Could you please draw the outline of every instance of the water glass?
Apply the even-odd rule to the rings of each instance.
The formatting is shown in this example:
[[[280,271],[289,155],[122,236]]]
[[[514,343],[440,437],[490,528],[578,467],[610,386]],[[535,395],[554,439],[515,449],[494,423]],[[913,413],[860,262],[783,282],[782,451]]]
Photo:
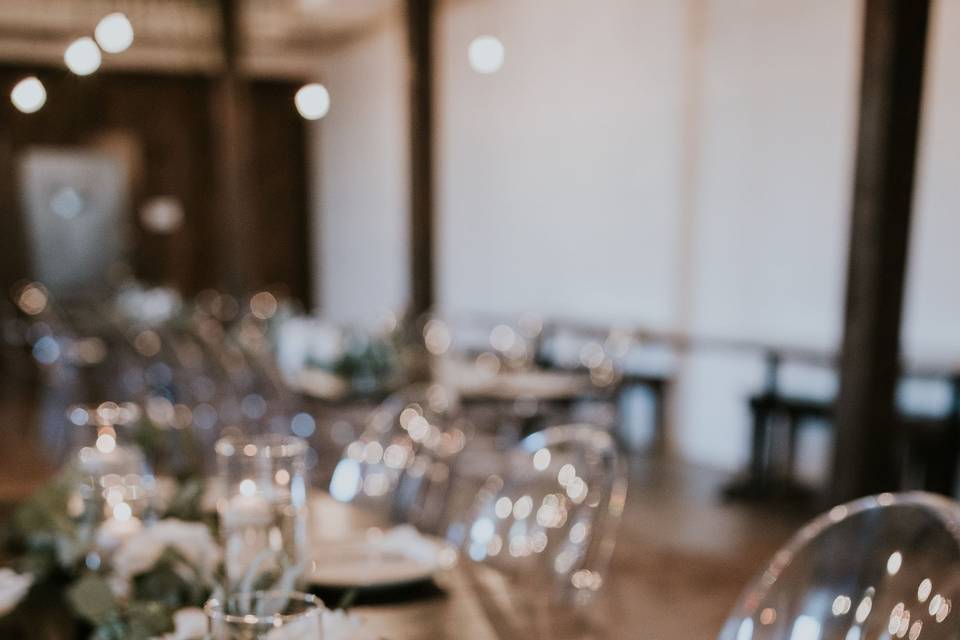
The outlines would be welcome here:
[[[68,513],[76,519],[92,525],[97,525],[107,520],[129,521],[135,519],[143,519],[151,515],[156,489],[155,479],[138,447],[130,445],[117,445],[111,440],[100,439],[100,446],[83,447],[79,450],[74,466],[76,474],[76,490],[68,501]]]
[[[226,579],[231,590],[246,592],[262,589],[288,590],[300,583],[309,558],[308,531],[306,461],[308,446],[304,440],[290,436],[269,434],[252,437],[232,436],[220,439],[215,445],[221,494],[217,504],[221,538],[224,546]]]
[[[322,640],[323,634],[322,614],[324,609],[321,601],[313,595],[288,591],[257,591],[236,593],[221,600],[214,598],[207,602],[204,609],[208,617],[211,640]]]

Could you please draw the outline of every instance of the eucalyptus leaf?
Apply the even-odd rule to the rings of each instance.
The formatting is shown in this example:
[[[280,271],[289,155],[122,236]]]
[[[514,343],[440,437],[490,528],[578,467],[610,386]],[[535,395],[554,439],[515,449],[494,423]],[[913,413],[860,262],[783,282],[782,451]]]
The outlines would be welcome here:
[[[128,625],[128,637],[132,639],[151,638],[165,634],[174,630],[174,625],[172,616],[175,611],[156,601],[140,602],[134,601],[129,604],[126,614]]]
[[[178,484],[178,489],[166,511],[166,516],[190,521],[202,519],[201,501],[204,490],[204,481],[199,478],[191,478]]]
[[[67,596],[69,603],[78,616],[96,625],[107,622],[111,616],[117,614],[118,605],[107,581],[102,577],[96,574],[91,573],[82,577],[68,589]]]

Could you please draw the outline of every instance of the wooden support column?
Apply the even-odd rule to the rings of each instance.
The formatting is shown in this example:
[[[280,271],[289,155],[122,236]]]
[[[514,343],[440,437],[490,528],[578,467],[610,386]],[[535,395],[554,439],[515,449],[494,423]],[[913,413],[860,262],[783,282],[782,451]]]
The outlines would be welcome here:
[[[897,489],[903,443],[896,419],[894,397],[899,365],[899,338],[911,210],[929,6],[929,0],[866,0],[858,142],[848,265],[844,335],[840,369],[840,389],[836,417],[837,432],[833,476],[833,499],[838,502],[867,494]]]
[[[435,224],[433,186],[434,167],[433,160],[434,127],[433,110],[433,30],[435,15],[435,0],[406,0],[406,11],[410,68],[409,81],[410,103],[410,178],[411,196],[410,227],[411,311],[418,316],[433,307],[435,297],[434,280],[434,234]]]
[[[239,68],[239,52],[240,30],[238,10],[240,3],[235,0],[219,0],[221,20],[221,40],[224,63],[223,71],[214,83],[211,104],[211,119],[217,184],[215,209],[221,237],[216,244],[219,283],[235,293],[239,293],[256,286],[254,258],[255,227],[252,179],[251,137],[252,114],[250,89]]]

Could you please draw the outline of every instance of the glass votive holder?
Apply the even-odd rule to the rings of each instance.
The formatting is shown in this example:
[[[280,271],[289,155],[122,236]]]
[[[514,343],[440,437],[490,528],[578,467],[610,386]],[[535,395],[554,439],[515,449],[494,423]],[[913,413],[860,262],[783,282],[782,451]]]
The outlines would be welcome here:
[[[75,480],[75,489],[68,501],[68,513],[77,520],[93,525],[112,520],[122,522],[142,520],[152,516],[156,490],[155,478],[140,449],[133,445],[119,445],[111,436],[100,436],[94,445],[82,447],[77,451],[72,467]]]
[[[134,444],[133,427],[141,419],[142,411],[137,404],[130,402],[117,403],[110,401],[93,404],[74,404],[67,408],[66,415],[68,423],[68,443],[73,450],[93,444],[100,436],[107,435],[116,439],[119,444]]]
[[[287,589],[302,582],[303,574],[309,560],[308,513],[306,465],[308,446],[304,440],[291,436],[267,434],[252,437],[230,436],[218,440],[215,446],[217,461],[217,481],[221,493],[217,505],[221,538],[225,554],[225,573],[229,589],[245,592],[282,585]]]
[[[281,638],[285,640],[323,640],[323,602],[315,596],[295,591],[255,591],[230,594],[222,600],[214,598],[206,603],[204,610],[208,617],[211,640],[251,640]]]

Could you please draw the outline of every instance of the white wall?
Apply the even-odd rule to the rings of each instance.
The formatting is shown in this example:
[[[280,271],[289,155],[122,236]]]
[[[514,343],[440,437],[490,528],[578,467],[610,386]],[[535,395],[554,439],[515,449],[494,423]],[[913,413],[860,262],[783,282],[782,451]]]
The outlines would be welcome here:
[[[545,313],[588,317],[640,319],[654,326],[669,326],[674,322],[677,183],[685,16],[681,4],[673,1],[602,0],[588,7],[577,1],[484,0],[476,2],[446,1],[440,14],[437,107],[441,123],[438,154],[439,266],[439,301],[445,309],[515,312],[532,309]],[[466,54],[471,39],[485,33],[496,34],[506,45],[506,63],[499,73],[484,76],[471,71]]]
[[[314,207],[313,243],[316,248],[314,263],[315,300],[320,301],[320,311],[335,321],[377,322],[386,312],[402,310],[408,299],[409,279],[407,270],[409,250],[408,231],[408,110],[406,41],[401,16],[396,12],[377,24],[370,33],[335,49],[318,63],[322,80],[331,94],[331,111],[312,128]]]
[[[706,37],[699,183],[689,186],[699,192],[694,260],[694,315],[691,329],[697,333],[830,347],[839,342],[856,112],[860,38],[860,1],[821,0],[800,2],[771,2],[767,0],[714,0],[706,5]]]
[[[834,349],[840,342],[859,72],[861,4],[858,0],[790,2],[762,0],[716,0],[689,5],[704,14],[703,72],[700,107],[699,169],[694,184],[684,186],[698,193],[693,232],[690,331],[695,335],[748,340],[825,350]],[[746,398],[763,386],[763,363],[757,353],[694,351],[686,358],[678,379],[673,428],[676,445],[688,458],[716,466],[737,468],[745,464],[751,424]]]
[[[960,103],[960,84],[957,80],[957,66],[960,61],[960,1],[940,1],[932,4],[930,40],[924,90],[924,108],[921,118],[921,139],[910,254],[904,333],[905,348],[915,356],[956,363],[960,353],[960,288],[957,283],[960,260],[955,246],[960,234]]]
[[[858,93],[862,4],[860,0],[594,0],[588,7],[580,0],[444,0],[438,25],[437,271],[440,304],[446,311],[523,312],[634,322],[718,338],[743,339],[828,350],[840,343]],[[324,61],[335,109],[320,127],[321,299],[334,316],[358,317],[399,305],[407,296],[405,100],[402,33],[397,23]],[[909,352],[946,358],[960,356],[960,299],[952,282],[958,261],[953,245],[960,232],[957,204],[960,200],[960,92],[950,62],[960,59],[960,2],[935,3],[905,330]],[[676,448],[688,459],[723,468],[739,468],[746,460],[749,425],[745,398],[763,383],[763,363],[758,353],[701,351],[680,361],[671,417]],[[502,71],[485,77],[470,70],[465,52],[473,36],[496,34],[507,47]],[[793,384],[828,396],[835,381],[827,373],[801,369],[789,375]],[[823,438],[808,444],[807,470],[822,470]]]
[[[524,311],[612,320],[627,319],[654,327],[688,329],[696,334],[830,348],[839,338],[859,54],[859,5],[858,1],[772,2],[765,0],[714,0],[710,2],[607,0],[592,3],[587,16],[582,2],[515,0],[446,3],[441,22],[439,194],[441,303],[450,310]],[[748,425],[745,397],[762,383],[762,363],[758,356],[708,352],[687,358],[682,364],[673,416],[677,447],[690,459],[731,468],[743,463]],[[470,71],[464,54],[471,39],[484,31],[495,33],[506,44],[507,60],[501,72],[487,77]]]

